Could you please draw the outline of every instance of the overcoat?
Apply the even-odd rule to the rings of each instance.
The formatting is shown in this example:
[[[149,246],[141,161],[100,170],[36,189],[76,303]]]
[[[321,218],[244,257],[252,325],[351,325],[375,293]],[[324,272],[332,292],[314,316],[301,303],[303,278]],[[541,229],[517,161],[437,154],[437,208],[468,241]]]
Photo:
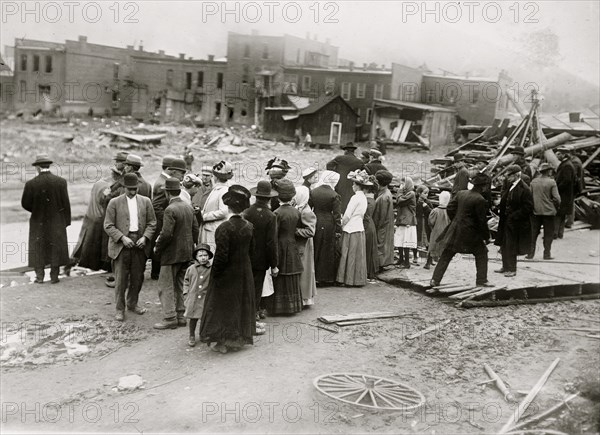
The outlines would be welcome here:
[[[469,253],[473,254],[479,250],[485,241],[489,240],[489,231],[487,223],[487,202],[483,196],[479,192],[471,190],[460,190],[452,198],[449,203],[446,210],[451,222],[445,231],[435,240],[445,248],[448,248],[457,253]]]
[[[315,276],[317,282],[331,282],[335,281],[337,267],[335,259],[336,245],[336,234],[341,234],[341,202],[339,194],[327,185],[321,185],[310,191],[310,196],[309,203],[312,207],[317,219],[314,238],[313,237],[314,247]]]
[[[247,344],[253,344],[253,336],[256,331],[255,290],[250,255],[253,249],[253,225],[238,215],[234,215],[216,228],[215,234],[216,250],[212,265],[211,280],[206,296],[200,327],[200,340],[207,343],[243,340]]]
[[[161,265],[167,265],[187,262],[192,259],[192,252],[199,233],[197,220],[194,215],[192,207],[184,202],[179,196],[171,199],[170,203],[164,212],[162,229],[156,241],[156,249],[160,255]]]
[[[353,181],[348,179],[347,176],[350,172],[364,168],[364,162],[361,160],[352,153],[347,153],[345,154],[336,156],[334,159],[327,163],[327,169],[334,171],[340,174],[340,178],[335,188],[336,192],[340,195],[341,201],[341,213],[345,212],[347,206],[350,199],[354,194],[352,187]]]
[[[23,208],[31,213],[29,224],[29,252],[28,263],[29,267],[42,268],[48,265],[54,267],[69,264],[69,257],[66,227],[71,224],[71,212],[66,180],[47,171],[39,173],[36,177],[26,182],[23,193],[21,203]]]
[[[245,210],[243,214],[244,218],[250,222],[254,228],[254,248],[251,254],[252,270],[266,270],[270,268],[274,268],[278,266],[278,254],[276,217],[274,213],[266,207],[255,203]]]
[[[576,178],[576,172],[573,163],[569,160],[564,160],[559,165],[556,172],[555,179],[561,201],[557,214],[558,215],[569,215],[573,210],[573,204],[577,181]]]
[[[380,160],[374,160],[364,165],[367,172],[367,173],[371,175],[375,175],[379,170],[387,170],[387,169],[382,163]]]
[[[210,283],[211,264],[203,265],[195,261],[186,271],[183,286],[183,294],[185,297],[185,305],[186,309],[183,315],[187,318],[198,319],[202,317],[203,308],[206,297],[207,290]]]
[[[533,199],[531,190],[521,179],[511,192],[510,188],[506,189],[502,196],[499,207],[499,219],[497,238],[496,236],[495,245],[502,246],[509,244],[516,246],[517,255],[522,255],[529,254],[531,247],[531,216],[533,213]]]
[[[279,275],[289,275],[301,273],[303,268],[298,245],[295,238],[296,229],[300,224],[301,215],[299,211],[289,204],[282,204],[275,212],[277,219],[278,237],[277,244],[278,242]]]
[[[375,208],[373,214],[373,221],[375,225],[377,236],[377,240],[379,259],[379,267],[387,266],[394,263],[394,233],[395,229],[394,220],[394,207],[392,194],[386,186],[379,193],[375,201]]]
[[[140,172],[135,172],[135,173],[138,177],[138,194],[150,198],[148,199],[152,199],[153,187],[151,184],[144,179]]]

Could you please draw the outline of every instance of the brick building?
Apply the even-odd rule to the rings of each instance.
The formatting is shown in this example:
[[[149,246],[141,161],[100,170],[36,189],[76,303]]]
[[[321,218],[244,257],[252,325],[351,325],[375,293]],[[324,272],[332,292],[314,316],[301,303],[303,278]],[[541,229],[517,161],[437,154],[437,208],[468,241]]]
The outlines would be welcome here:
[[[454,108],[459,116],[469,124],[478,125],[491,125],[495,118],[503,119],[511,108],[505,89],[512,85],[512,79],[502,70],[497,79],[491,78],[444,75],[435,75],[424,72],[421,89],[421,102],[428,104],[434,104]]]
[[[269,36],[261,35],[257,32],[247,35],[229,32],[228,36],[227,61],[224,94],[227,121],[251,124],[261,124],[263,108],[281,105],[282,99],[281,85],[283,81],[283,68],[287,66],[304,66],[323,67],[336,66],[338,49],[327,41],[323,42],[308,38],[304,39],[290,35],[276,36]]]

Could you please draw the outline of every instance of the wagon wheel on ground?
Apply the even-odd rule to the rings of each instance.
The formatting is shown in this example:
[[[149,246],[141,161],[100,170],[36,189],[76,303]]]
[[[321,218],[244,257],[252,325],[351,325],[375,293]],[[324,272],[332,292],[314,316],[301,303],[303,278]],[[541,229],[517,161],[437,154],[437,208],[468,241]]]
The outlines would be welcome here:
[[[412,412],[416,410],[426,402],[423,394],[407,385],[377,376],[360,374],[344,373],[333,373],[316,377],[313,383],[316,389],[327,396],[345,403],[378,410],[390,410]]]

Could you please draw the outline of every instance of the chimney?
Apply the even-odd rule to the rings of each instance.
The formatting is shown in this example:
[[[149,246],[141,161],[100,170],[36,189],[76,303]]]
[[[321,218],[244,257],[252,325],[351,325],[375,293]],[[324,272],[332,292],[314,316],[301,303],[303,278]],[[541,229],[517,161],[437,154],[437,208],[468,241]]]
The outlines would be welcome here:
[[[209,62],[213,62],[214,61],[214,57],[216,57],[212,54],[209,54],[208,56],[208,60]]]
[[[81,43],[87,43],[87,36],[81,36],[81,34],[78,38],[78,41]]]
[[[367,63],[363,63],[363,71],[367,71]]]
[[[465,76],[468,80],[470,73],[468,70],[465,74]]]
[[[349,65],[350,72],[351,71],[355,70],[354,69],[354,62],[350,62]]]
[[[163,50],[159,50],[158,53],[160,56],[164,56],[165,55],[165,51]]]
[[[185,53],[179,53],[179,59],[184,60],[185,58]]]
[[[133,50],[134,48],[134,46],[132,45],[127,45],[127,49],[129,50]]]
[[[193,57],[191,56],[190,55],[189,60],[193,60]]]
[[[138,48],[139,51],[144,51],[143,42],[143,40],[141,40]]]
[[[385,64],[382,64],[381,69],[384,70],[385,70]]]

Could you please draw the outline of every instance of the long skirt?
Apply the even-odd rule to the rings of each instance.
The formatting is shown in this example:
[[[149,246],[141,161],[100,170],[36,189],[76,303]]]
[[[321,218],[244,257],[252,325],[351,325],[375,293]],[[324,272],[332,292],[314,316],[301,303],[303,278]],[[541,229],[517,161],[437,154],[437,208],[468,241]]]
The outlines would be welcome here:
[[[279,275],[273,279],[274,291],[274,295],[272,296],[271,309],[268,310],[270,315],[287,314],[292,314],[301,312],[303,307],[302,294],[300,286],[300,281],[301,273],[290,275]]]
[[[336,275],[336,248],[335,223],[332,214],[322,214],[316,213],[317,219],[317,223],[314,238],[314,256],[315,278],[317,282],[334,282]]]
[[[375,227],[372,221],[369,222],[365,228],[366,253],[367,269],[367,275],[368,279],[376,279],[376,274],[379,268],[379,256],[377,240]]]
[[[400,225],[396,227],[394,235],[394,246],[397,248],[410,248],[414,249],[417,248],[417,235],[416,226],[412,225]]]
[[[362,286],[366,285],[367,281],[366,243],[364,231],[350,233],[342,232],[341,256],[337,274],[337,281],[344,284],[352,286]]]
[[[73,253],[73,258],[78,260],[79,266],[95,270],[102,269],[105,264],[102,257],[103,237],[104,230],[103,225],[103,220],[99,219],[95,221],[85,216],[83,221],[77,244]]]
[[[315,266],[314,261],[314,254],[313,239],[309,238],[306,242],[303,253],[301,255],[303,268],[303,272],[301,273],[300,284],[302,295],[303,305],[313,305],[316,294]]]

